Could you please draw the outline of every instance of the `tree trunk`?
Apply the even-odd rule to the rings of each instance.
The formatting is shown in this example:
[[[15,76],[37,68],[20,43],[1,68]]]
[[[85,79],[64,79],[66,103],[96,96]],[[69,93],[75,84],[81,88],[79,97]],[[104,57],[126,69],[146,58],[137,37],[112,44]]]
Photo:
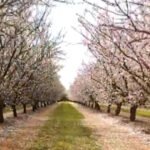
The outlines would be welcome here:
[[[90,108],[92,108],[92,104],[93,105],[90,101]]]
[[[92,102],[92,108],[95,109],[95,102]]]
[[[23,104],[23,113],[24,113],[28,112],[26,110],[26,104]]]
[[[138,106],[136,105],[132,105],[130,109],[130,121],[135,121],[136,117],[136,111]]]
[[[0,123],[3,123],[4,122],[3,109],[3,102],[4,101],[0,100]]]
[[[42,107],[42,102],[40,102],[40,107]]]
[[[120,114],[121,110],[122,103],[117,103],[117,105],[116,103],[117,107],[115,111],[115,115],[118,116]]]
[[[12,105],[13,115],[15,117],[17,117],[17,114],[16,105]]]
[[[91,108],[94,108],[94,103],[92,101]]]
[[[38,107],[38,102],[35,102],[35,108],[37,111]]]
[[[39,107],[39,103],[38,101],[36,105],[37,109],[41,107]]]
[[[111,113],[111,104],[109,104],[107,108],[107,113]]]
[[[99,104],[97,103],[99,102],[95,102],[95,109],[99,111],[101,111],[101,108]]]
[[[44,107],[46,107],[47,106],[45,101],[44,103]]]
[[[36,109],[36,107],[34,103],[32,106],[32,111],[34,112]]]
[[[41,102],[41,107],[43,107],[43,102]]]
[[[42,107],[42,102],[40,102],[40,106],[42,109],[43,105]]]

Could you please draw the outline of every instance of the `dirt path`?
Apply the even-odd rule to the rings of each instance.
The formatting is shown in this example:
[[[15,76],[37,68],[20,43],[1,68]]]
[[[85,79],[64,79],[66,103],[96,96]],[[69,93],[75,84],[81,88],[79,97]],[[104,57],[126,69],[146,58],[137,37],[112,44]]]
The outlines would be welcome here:
[[[150,136],[145,134],[138,131],[128,124],[121,123],[119,119],[110,117],[106,114],[101,114],[97,112],[79,105],[75,104],[73,104],[85,117],[84,123],[93,129],[94,135],[98,141],[102,146],[102,150],[150,150]]]
[[[11,118],[11,117],[7,119],[5,124],[0,126],[0,150],[27,150],[33,140],[35,139],[38,133],[39,129],[40,126],[44,125],[44,123],[48,120],[48,116],[52,110],[57,106],[55,105],[52,106],[48,106],[47,108],[42,108],[36,112],[35,113],[31,112],[30,111],[27,115],[23,114],[19,114],[19,117],[15,119]]]

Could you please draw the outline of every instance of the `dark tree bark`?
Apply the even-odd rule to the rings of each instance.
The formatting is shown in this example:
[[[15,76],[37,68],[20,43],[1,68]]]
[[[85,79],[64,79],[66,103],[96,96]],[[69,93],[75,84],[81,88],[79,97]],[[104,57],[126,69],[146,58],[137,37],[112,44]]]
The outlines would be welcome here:
[[[45,101],[44,103],[44,107],[46,107],[47,106]]]
[[[130,108],[130,121],[135,121],[136,117],[136,111],[138,106],[136,105],[132,105]]]
[[[0,123],[3,123],[4,121],[3,111],[4,105],[2,100],[0,100]]]
[[[99,111],[101,111],[101,108],[99,104],[97,103],[99,102],[95,102],[95,109]]]
[[[32,111],[35,112],[36,108],[36,104],[33,104],[32,107]]]
[[[92,101],[91,106],[91,108],[94,108],[94,103]]]
[[[117,103],[116,106],[117,106],[115,111],[115,115],[118,116],[120,114],[121,110],[122,103]]]
[[[111,105],[110,103],[107,107],[107,113],[111,113]]]
[[[16,105],[12,105],[13,115],[15,117],[17,117],[17,114]]]
[[[93,104],[94,103],[90,102],[90,108],[92,108]]]
[[[27,113],[26,106],[26,104],[23,104],[23,113]]]
[[[36,110],[40,107],[38,107],[38,102],[35,102],[35,108]]]
[[[36,105],[37,109],[41,107],[39,107],[39,103],[38,101]]]
[[[40,102],[40,106],[42,109],[43,105],[42,102]]]
[[[86,106],[88,106],[88,103],[86,102],[83,104]]]

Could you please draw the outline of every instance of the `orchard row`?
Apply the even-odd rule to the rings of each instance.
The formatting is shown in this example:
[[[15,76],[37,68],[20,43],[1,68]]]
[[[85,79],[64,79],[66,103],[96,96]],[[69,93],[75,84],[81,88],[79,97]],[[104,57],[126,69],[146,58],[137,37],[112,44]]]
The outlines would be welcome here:
[[[91,102],[96,105],[107,104],[108,106],[108,112],[109,112],[111,105],[116,105],[116,115],[120,115],[119,114],[121,110],[121,106],[126,105],[130,106],[130,120],[134,121],[136,117],[136,111],[138,107],[150,107],[150,22],[150,5],[149,0],[140,1],[138,0],[104,0],[100,2],[94,3],[89,2],[84,0],[89,9],[85,11],[85,16],[79,16],[79,21],[82,27],[81,29],[81,33],[83,37],[84,44],[86,45],[88,50],[94,57],[90,64],[84,65],[77,77],[71,88],[71,91],[73,99],[81,102],[89,106]]]
[[[59,50],[59,46],[62,40],[60,34],[56,37],[52,37],[51,28],[51,23],[48,17],[51,10],[52,5],[52,1],[42,0],[26,0],[22,1],[18,0],[4,0],[0,2],[0,123],[4,122],[3,111],[5,107],[11,107],[15,116],[17,117],[16,106],[23,105],[24,111],[26,110],[26,105],[28,104],[32,105],[34,111],[37,108],[39,103],[45,104],[49,104],[60,98],[64,90],[59,80],[57,73],[60,67],[58,62],[62,54],[63,53]]]

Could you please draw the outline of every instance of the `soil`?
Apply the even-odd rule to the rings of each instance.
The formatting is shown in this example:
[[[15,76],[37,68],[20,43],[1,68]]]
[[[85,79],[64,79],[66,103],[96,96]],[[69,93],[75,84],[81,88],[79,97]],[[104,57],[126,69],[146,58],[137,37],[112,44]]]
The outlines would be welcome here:
[[[143,126],[136,125],[136,123],[134,122],[125,122],[119,117],[113,117],[106,114],[103,114],[101,113],[88,108],[77,104],[73,104],[85,117],[84,121],[83,123],[87,126],[93,129],[94,136],[97,140],[98,144],[100,144],[102,148],[102,150],[150,150],[150,135],[143,132]]]
[[[25,114],[19,113],[18,117],[14,119],[10,113],[5,114],[5,116],[7,116],[5,123],[2,125],[0,125],[0,150],[27,150],[30,145],[35,139],[39,131],[41,126],[48,120],[48,117],[50,113],[55,107],[55,105],[51,106],[46,107],[48,108],[41,108],[35,112],[29,111]]]
[[[103,150],[150,150],[150,134],[145,134],[147,133],[142,131],[149,127],[149,121],[144,118],[144,122],[140,121],[135,122],[131,122],[127,121],[127,119],[121,117],[117,117],[111,116],[107,114],[101,113],[80,105],[73,103],[72,104],[73,106],[77,108],[77,110],[81,112],[84,116],[83,124],[88,127],[92,129],[93,133],[93,137],[95,138],[97,144],[101,146]],[[26,113],[28,114],[23,114],[20,112],[17,118],[13,118],[11,114],[9,113],[4,115],[8,116],[7,117],[5,123],[2,125],[0,125],[0,150],[26,150],[30,147],[31,143],[35,140],[38,133],[40,129],[48,119],[49,114],[52,112],[57,105],[51,105],[53,106],[49,106],[46,108],[42,108],[37,111],[33,113],[31,110]]]

